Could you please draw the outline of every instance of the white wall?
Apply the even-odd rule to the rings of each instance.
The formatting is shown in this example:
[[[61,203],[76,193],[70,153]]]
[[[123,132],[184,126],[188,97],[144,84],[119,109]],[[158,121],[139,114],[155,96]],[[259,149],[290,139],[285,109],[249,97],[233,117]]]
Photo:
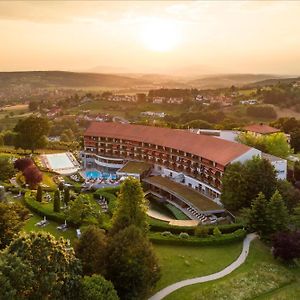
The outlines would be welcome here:
[[[277,177],[277,179],[284,180],[286,180],[287,176],[287,160],[281,159],[277,161],[271,161],[271,163],[274,167],[276,171]]]
[[[261,151],[254,148],[250,148],[249,150],[237,158],[232,161],[231,163],[238,162],[244,163],[246,161],[251,159],[255,156],[257,156],[261,157],[262,153]]]

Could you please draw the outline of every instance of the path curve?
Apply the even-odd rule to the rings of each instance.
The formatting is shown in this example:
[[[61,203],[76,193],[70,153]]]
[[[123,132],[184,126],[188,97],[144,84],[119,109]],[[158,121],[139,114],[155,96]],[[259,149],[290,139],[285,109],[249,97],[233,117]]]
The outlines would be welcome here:
[[[202,283],[219,279],[231,273],[232,272],[244,263],[248,255],[249,251],[250,243],[258,236],[254,233],[252,233],[247,235],[243,242],[243,248],[238,258],[231,264],[224,269],[216,273],[211,274],[206,276],[198,277],[181,281],[168,286],[163,289],[152,296],[149,300],[160,300],[177,290],[184,287],[198,283]]]

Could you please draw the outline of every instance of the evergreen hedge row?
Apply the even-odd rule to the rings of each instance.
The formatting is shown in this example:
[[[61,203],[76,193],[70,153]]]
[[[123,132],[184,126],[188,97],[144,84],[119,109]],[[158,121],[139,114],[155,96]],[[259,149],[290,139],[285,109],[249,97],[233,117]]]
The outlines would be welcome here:
[[[183,239],[182,235],[168,235],[160,233],[149,233],[149,238],[152,242],[156,244],[171,245],[195,246],[218,245],[226,244],[243,240],[247,233],[244,229],[239,229],[231,233],[223,234],[219,236],[211,236],[203,238],[199,238],[194,236],[184,237]]]

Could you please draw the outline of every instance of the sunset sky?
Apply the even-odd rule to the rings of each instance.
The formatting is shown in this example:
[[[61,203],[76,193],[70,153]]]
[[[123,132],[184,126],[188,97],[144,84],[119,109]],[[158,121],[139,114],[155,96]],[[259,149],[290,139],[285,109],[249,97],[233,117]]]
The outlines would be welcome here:
[[[182,74],[237,73],[274,73],[300,75],[300,1],[147,1],[73,1],[18,1],[0,1],[0,71],[29,70],[56,70],[89,71],[96,70],[106,72],[130,72]]]

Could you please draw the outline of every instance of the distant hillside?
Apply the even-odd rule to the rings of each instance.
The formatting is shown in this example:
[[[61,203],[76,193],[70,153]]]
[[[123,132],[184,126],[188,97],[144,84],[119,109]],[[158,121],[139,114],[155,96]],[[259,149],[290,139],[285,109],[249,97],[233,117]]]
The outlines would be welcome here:
[[[290,78],[273,78],[265,80],[255,82],[248,85],[250,87],[258,87],[267,86],[271,86],[275,85],[279,83],[283,83],[288,84],[296,81],[300,81],[300,77],[294,77]]]
[[[274,78],[276,78],[277,77],[273,75],[261,74],[222,74],[220,75],[213,75],[204,77],[194,80],[189,81],[188,84],[196,88],[223,88],[233,86],[231,85],[237,86],[241,86],[246,85],[263,80]]]
[[[83,87],[102,87],[121,88],[145,85],[150,83],[145,80],[123,76],[106,74],[88,73],[81,73],[57,71],[29,71],[27,72],[0,72],[0,88],[4,88],[23,85],[33,88],[60,87],[78,88]]]

